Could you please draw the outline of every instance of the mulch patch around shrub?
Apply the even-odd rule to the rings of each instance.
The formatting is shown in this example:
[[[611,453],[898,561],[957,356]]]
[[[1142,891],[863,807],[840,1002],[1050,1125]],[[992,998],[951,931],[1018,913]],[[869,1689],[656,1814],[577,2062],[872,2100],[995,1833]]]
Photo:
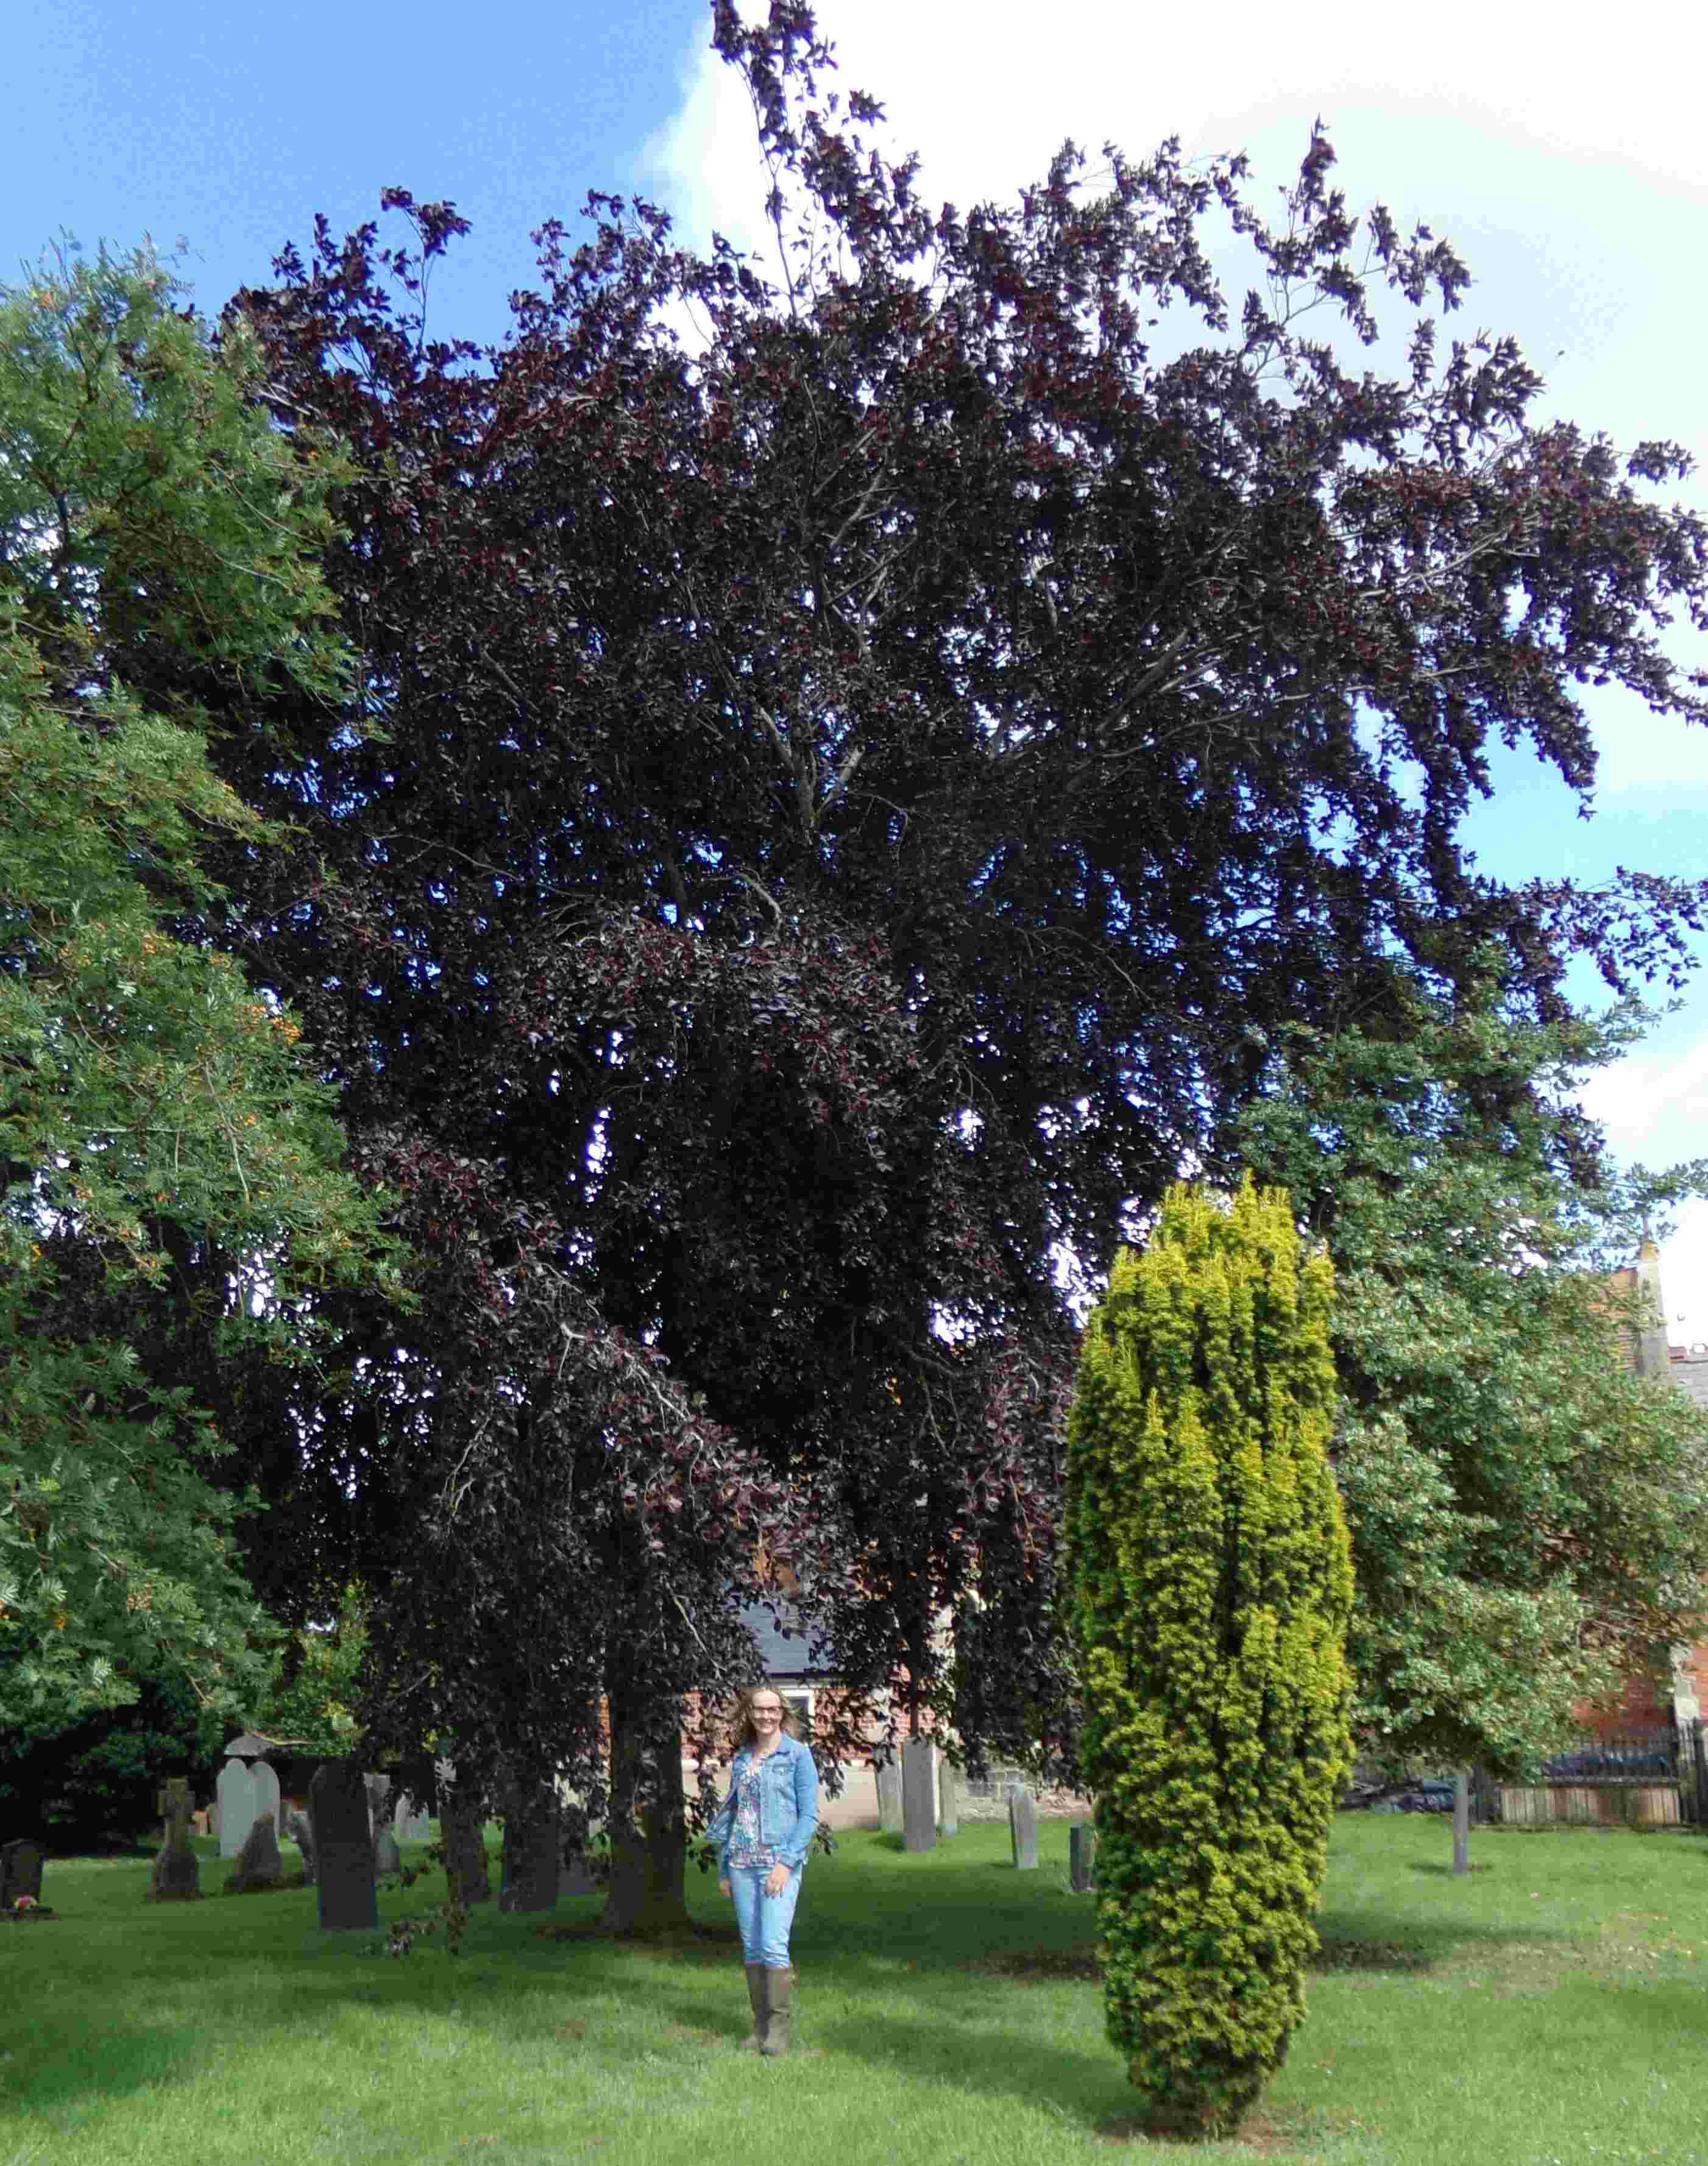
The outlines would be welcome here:
[[[1310,1970],[1410,1972],[1429,1968],[1433,1958],[1422,1949],[1393,1941],[1325,1939],[1308,1965]]]
[[[1101,1960],[1094,1947],[1067,1950],[1042,1949],[1000,1952],[977,1958],[967,1967],[980,1973],[1009,1978],[1022,1983],[1049,1983],[1073,1980],[1101,1981]]]

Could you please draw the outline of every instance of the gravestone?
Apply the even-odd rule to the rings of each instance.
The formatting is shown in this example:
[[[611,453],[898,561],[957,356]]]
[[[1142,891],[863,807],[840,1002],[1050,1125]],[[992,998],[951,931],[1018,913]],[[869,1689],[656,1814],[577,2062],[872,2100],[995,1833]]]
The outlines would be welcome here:
[[[960,1773],[946,1757],[941,1757],[938,1772],[938,1831],[945,1838],[954,1837],[958,1832],[958,1819],[960,1799]]]
[[[189,1786],[180,1779],[168,1782],[157,1795],[156,1805],[164,1820],[162,1846],[153,1863],[147,1894],[150,1900],[192,1899],[199,1896],[199,1861],[189,1840]]]
[[[216,1784],[219,1809],[220,1857],[235,1858],[240,1852],[256,1817],[256,1784],[250,1765],[241,1760],[228,1759],[220,1771]]]
[[[560,1869],[561,1802],[553,1784],[513,1786],[506,1799],[499,1910],[535,1912],[551,1910],[557,1900]]]
[[[562,1859],[558,1882],[559,1897],[592,1894],[599,1892],[599,1884],[585,1850],[577,1846],[569,1850]]]
[[[378,1921],[368,1796],[359,1766],[349,1757],[324,1760],[310,1783],[310,1813],[316,1861],[319,1921],[322,1931],[375,1930]]]
[[[903,1828],[902,1786],[900,1768],[894,1758],[885,1758],[876,1762],[875,1775],[880,1826],[886,1832],[900,1832]]]
[[[463,1805],[441,1791],[440,1817],[449,1890],[452,1898],[467,1907],[492,1899],[488,1862],[483,1841],[484,1815],[473,1801]]]
[[[277,1842],[274,1814],[269,1809],[257,1815],[237,1860],[236,1866],[227,1883],[227,1893],[245,1893],[278,1885],[282,1875],[282,1861]]]
[[[43,1852],[39,1846],[28,1839],[15,1839],[0,1846],[0,1910],[9,1910],[14,1908],[19,1897],[29,1897],[33,1903],[40,1904],[43,1874]]]
[[[401,1870],[402,1860],[397,1841],[389,1820],[382,1820],[373,1838],[374,1868],[377,1875],[395,1873]]]
[[[1069,1831],[1070,1857],[1070,1884],[1074,1893],[1089,1892],[1095,1888],[1095,1863],[1096,1835],[1094,1825],[1085,1820],[1071,1823]]]
[[[1009,1794],[1009,1813],[1014,1866],[1020,1870],[1036,1870],[1038,1864],[1037,1832],[1034,1802],[1030,1789],[1022,1783],[1012,1784]]]
[[[928,1738],[915,1737],[904,1743],[901,1754],[901,1782],[904,1848],[909,1852],[930,1850],[936,1845],[935,1747]]]
[[[257,1760],[251,1765],[251,1775],[255,1788],[255,1812],[257,1820],[262,1813],[271,1813],[275,1831],[282,1825],[282,1803],[279,1780],[275,1770],[267,1762]]]
[[[426,1841],[431,1836],[429,1815],[408,1790],[399,1793],[394,1807],[393,1832],[398,1843]]]
[[[305,1882],[312,1885],[316,1878],[313,1830],[307,1815],[300,1810],[293,1810],[287,1820],[287,1832],[296,1843],[301,1854]]]
[[[382,1826],[387,1824],[390,1817],[389,1804],[391,1778],[384,1775],[369,1772],[363,1778],[369,1807],[371,1834],[376,1839]]]

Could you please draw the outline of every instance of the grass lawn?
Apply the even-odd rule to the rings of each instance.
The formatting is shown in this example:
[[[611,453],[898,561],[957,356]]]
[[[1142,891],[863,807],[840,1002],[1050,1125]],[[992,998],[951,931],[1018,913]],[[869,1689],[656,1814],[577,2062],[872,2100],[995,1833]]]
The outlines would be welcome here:
[[[1046,1822],[1037,1873],[1011,1869],[1005,1829],[971,1827],[931,1854],[906,1857],[892,1837],[853,1832],[809,1867],[795,1931],[797,2054],[772,2063],[734,2052],[748,2020],[736,1947],[705,1944],[670,1957],[590,1937],[542,1938],[538,1921],[482,1909],[455,1961],[436,1938],[392,1961],[367,1934],[319,1936],[311,1890],[173,1905],[145,1904],[144,1862],[50,1860],[44,1890],[57,1921],[0,1929],[0,2166],[513,2166],[596,2159],[604,2166],[701,2166],[744,2157],[834,2166],[1026,2166],[1194,2154],[1124,2133],[1131,2095],[1103,2031],[1091,1901],[1068,1890],[1066,1825]],[[1354,1815],[1337,1821],[1321,1924],[1326,1949],[1289,2062],[1238,2139],[1194,2148],[1196,2156],[1375,2166],[1708,2165],[1708,1843],[1687,1834],[1477,1832],[1470,1878],[1450,1878],[1448,1830],[1421,1817]],[[420,1910],[442,1881],[381,1892],[382,1918]],[[691,1902],[707,1922],[727,1917],[711,1881],[693,1874]],[[596,1898],[562,1902],[553,1923],[592,1920]],[[203,1888],[218,1888],[227,1872],[203,1842]]]

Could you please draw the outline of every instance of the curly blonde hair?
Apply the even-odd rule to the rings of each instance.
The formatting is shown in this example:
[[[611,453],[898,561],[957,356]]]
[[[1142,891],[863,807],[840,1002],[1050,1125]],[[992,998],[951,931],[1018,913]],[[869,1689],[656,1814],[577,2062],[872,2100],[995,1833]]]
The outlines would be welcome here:
[[[762,1681],[743,1689],[738,1697],[733,1730],[733,1751],[751,1748],[758,1743],[758,1733],[752,1717],[751,1703],[756,1693],[767,1693],[777,1698],[783,1712],[781,1730],[792,1737],[798,1738],[799,1733],[794,1719],[778,1688],[766,1682]]]

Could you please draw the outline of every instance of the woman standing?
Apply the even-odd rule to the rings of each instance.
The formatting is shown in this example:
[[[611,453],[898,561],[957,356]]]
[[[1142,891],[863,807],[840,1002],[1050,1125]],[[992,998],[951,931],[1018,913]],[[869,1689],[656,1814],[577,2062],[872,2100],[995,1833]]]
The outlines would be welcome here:
[[[788,2052],[790,2041],[789,1935],[806,1855],[817,1821],[818,1778],[810,1751],[784,1730],[781,1697],[763,1684],[744,1691],[738,1706],[735,1755],[729,1791],[707,1832],[720,1846],[720,1890],[734,1899],[741,1937],[754,2028],[743,2049],[776,2058]]]

